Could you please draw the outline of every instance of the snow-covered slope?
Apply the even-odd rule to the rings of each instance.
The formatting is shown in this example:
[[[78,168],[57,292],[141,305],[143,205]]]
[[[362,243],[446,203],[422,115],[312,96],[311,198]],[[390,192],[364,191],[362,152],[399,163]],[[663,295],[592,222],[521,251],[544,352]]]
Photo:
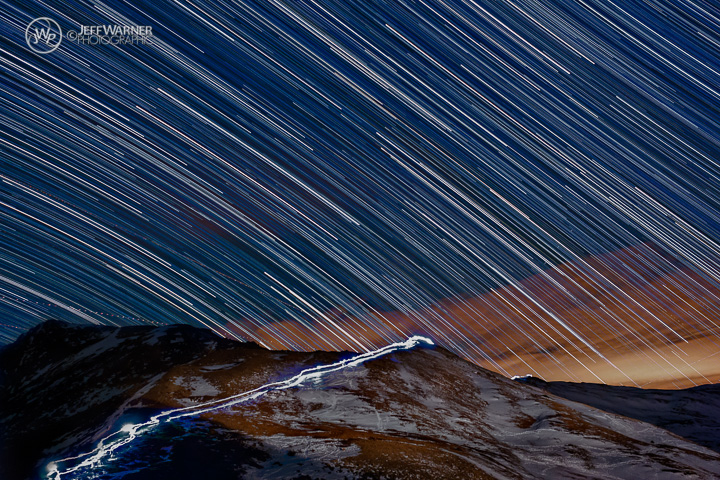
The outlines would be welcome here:
[[[49,320],[27,332],[14,343],[0,349],[0,479],[24,478],[41,456],[52,454],[98,434],[131,402],[140,396],[170,368],[201,357],[218,346],[252,348],[256,344],[242,344],[221,338],[210,331],[186,326],[154,327],[131,327],[81,326],[53,320]]]
[[[498,478],[523,479],[606,478],[659,479],[720,478],[720,454],[646,423],[609,413],[553,395],[533,386],[513,381],[469,363],[441,348],[419,348],[391,354],[292,389],[271,392],[258,400],[159,429],[117,453],[113,460],[91,470],[77,471],[72,478],[122,478],[132,464],[132,479],[276,479],[377,478],[400,479],[475,479]],[[123,419],[148,415],[142,408],[166,408],[186,406],[248,390],[298,373],[302,368],[332,362],[351,354],[278,352],[221,339],[201,330],[183,328],[159,330],[87,330],[54,324],[52,336],[35,333],[15,345],[15,353],[0,352],[0,366],[6,375],[1,394],[12,402],[0,405],[2,440],[6,454],[2,459],[0,478],[13,480],[27,474],[27,465],[39,461],[38,466],[70,452],[86,452],[94,440],[122,426]],[[70,345],[71,354],[29,359],[22,353],[64,336],[85,338]],[[11,466],[23,453],[13,440],[21,435],[26,446],[39,441],[45,450],[29,447],[23,468]]]
[[[704,385],[682,390],[659,390],[585,383],[546,382],[530,377],[517,380],[539,387],[555,395],[592,406],[605,411],[640,420],[660,427],[720,453],[720,384]]]

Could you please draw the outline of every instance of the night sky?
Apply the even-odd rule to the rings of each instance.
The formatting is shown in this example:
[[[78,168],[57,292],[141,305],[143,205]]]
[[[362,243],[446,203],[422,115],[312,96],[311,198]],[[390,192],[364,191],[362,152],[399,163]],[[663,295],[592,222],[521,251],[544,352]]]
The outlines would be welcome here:
[[[613,350],[646,345],[672,367],[681,362],[690,337],[705,340],[703,358],[720,351],[717,325],[720,260],[720,10],[714,1],[442,1],[182,1],[0,2],[0,343],[7,343],[48,317],[81,323],[122,325],[188,323],[276,348],[364,350],[419,333],[462,355],[512,375],[507,367],[521,352],[556,365],[573,379],[574,369],[553,352],[563,350],[585,370],[597,373]],[[64,39],[54,52],[38,55],[26,44],[26,26],[37,17],[52,17],[65,32],[87,25],[151,25],[153,40],[147,45],[81,45]],[[517,308],[480,310],[477,301],[501,287]],[[599,269],[598,262],[622,273],[623,286]],[[597,290],[620,292],[597,300]],[[581,319],[568,311],[594,311]]]

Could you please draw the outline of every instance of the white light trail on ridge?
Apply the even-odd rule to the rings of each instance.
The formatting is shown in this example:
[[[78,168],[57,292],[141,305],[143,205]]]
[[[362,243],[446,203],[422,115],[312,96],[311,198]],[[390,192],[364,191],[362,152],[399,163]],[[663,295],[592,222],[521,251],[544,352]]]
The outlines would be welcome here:
[[[148,421],[136,424],[126,424],[118,431],[111,434],[100,440],[97,447],[89,452],[75,456],[65,458],[49,463],[47,467],[47,479],[57,480],[82,468],[99,465],[104,458],[119,448],[128,444],[141,435],[147,433],[157,426],[181,418],[199,415],[231,406],[258,398],[272,391],[283,390],[298,386],[308,380],[318,379],[327,374],[343,369],[357,366],[365,362],[397,351],[411,349],[421,344],[435,345],[431,339],[421,336],[413,336],[402,342],[394,343],[378,349],[327,365],[322,365],[303,370],[298,374],[286,380],[269,383],[248,391],[232,396],[203,403],[197,405],[169,410],[154,416]],[[62,470],[62,465],[74,461],[81,461],[75,465]]]

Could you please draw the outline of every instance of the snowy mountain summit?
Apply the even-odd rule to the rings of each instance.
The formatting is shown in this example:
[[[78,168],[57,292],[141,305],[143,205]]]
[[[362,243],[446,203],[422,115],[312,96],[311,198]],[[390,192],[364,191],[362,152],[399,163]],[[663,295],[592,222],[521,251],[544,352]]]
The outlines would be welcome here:
[[[67,479],[345,479],[575,479],[580,478],[677,479],[711,479],[720,477],[720,453],[651,424],[557,396],[543,385],[511,380],[472,364],[441,348],[424,344],[342,368],[282,390],[271,390],[241,403],[172,420],[138,436],[92,464],[78,467],[66,458],[90,452],[109,437],[128,439],[133,425],[175,408],[200,412],[199,406],[288,379],[305,369],[352,358],[351,353],[274,351],[217,337],[209,331],[185,326],[163,327],[87,327],[52,321],[37,327],[0,351],[0,479],[48,478],[48,465],[59,462]],[[663,395],[647,396],[661,403]]]

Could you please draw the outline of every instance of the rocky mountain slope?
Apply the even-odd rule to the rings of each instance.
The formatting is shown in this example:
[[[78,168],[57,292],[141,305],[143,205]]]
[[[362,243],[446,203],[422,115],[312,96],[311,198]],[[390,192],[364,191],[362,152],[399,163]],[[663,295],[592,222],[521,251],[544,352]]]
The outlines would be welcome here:
[[[541,388],[555,395],[577,402],[583,403],[599,409],[632,418],[655,425],[720,453],[720,384],[703,385],[683,390],[664,390],[582,383],[560,382],[546,382],[533,377],[522,377],[519,381]]]
[[[115,452],[111,458],[62,478],[85,479],[238,479],[243,478],[288,479],[425,479],[520,479],[607,478],[660,479],[719,478],[720,454],[648,423],[609,413],[553,394],[535,386],[516,382],[467,362],[444,349],[423,347],[391,354],[290,389],[272,392],[251,402],[167,424]],[[353,354],[318,352],[279,352],[220,338],[208,331],[189,327],[80,327],[52,321],[43,323],[0,352],[0,399],[0,478],[8,480],[43,477],[48,461],[87,451],[101,438],[163,409],[189,406],[243,392],[291,376],[308,367],[336,361]]]

